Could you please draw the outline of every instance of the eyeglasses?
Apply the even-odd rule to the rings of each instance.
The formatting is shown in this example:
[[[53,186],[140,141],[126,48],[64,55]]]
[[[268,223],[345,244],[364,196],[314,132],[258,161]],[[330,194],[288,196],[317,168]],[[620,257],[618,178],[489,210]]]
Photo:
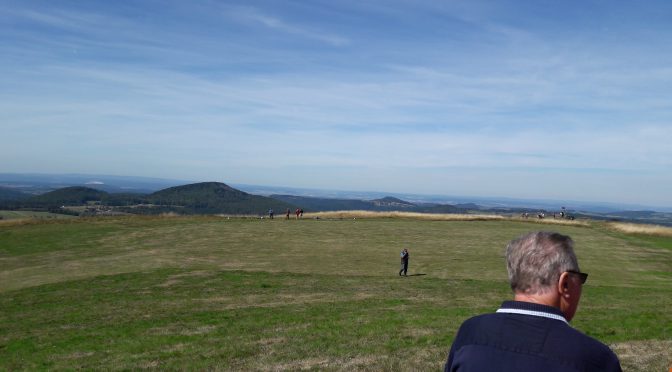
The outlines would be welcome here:
[[[579,275],[582,286],[587,280],[588,275],[589,274],[576,271],[571,270],[567,270],[566,272],[574,274]]]

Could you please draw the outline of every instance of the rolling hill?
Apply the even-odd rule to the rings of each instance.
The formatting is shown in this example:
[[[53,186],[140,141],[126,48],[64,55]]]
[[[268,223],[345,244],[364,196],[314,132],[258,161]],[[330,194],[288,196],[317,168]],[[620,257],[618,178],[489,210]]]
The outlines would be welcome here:
[[[266,197],[249,194],[231,187],[223,183],[213,182],[204,182],[168,188],[151,194],[145,198],[147,202],[169,208],[178,207],[174,211],[186,214],[211,214],[216,213],[239,214],[264,214],[270,209],[274,209],[276,213],[283,213],[287,208],[294,209],[292,204]]]
[[[30,197],[30,195],[26,193],[9,188],[4,187],[0,187],[0,201],[10,201],[26,199]]]
[[[271,195],[270,197],[284,202],[293,204],[301,207],[308,211],[314,212],[319,211],[359,210],[372,211],[414,211],[420,206],[394,197],[386,197],[379,199],[370,200],[348,199],[321,198],[289,195]]]
[[[352,199],[342,199],[320,198],[309,197],[289,195],[272,195],[269,197],[283,202],[299,206],[307,211],[327,211],[350,210],[373,210],[373,204],[367,201]]]
[[[283,213],[287,208],[291,209],[296,208],[291,204],[266,197],[248,194],[222,183],[206,182],[168,188],[151,194],[116,193],[112,194],[98,189],[80,186],[66,187],[22,200],[9,200],[2,203],[6,209],[23,209],[27,208],[53,210],[63,210],[61,206],[72,207],[83,206],[95,202],[108,212],[112,211],[136,214],[158,214],[170,212],[181,214],[236,214],[251,215],[266,214],[269,209],[273,209],[278,213]]]
[[[87,187],[79,186],[72,186],[59,189],[29,198],[25,201],[30,205],[43,206],[80,205],[85,204],[91,201],[103,201],[109,194],[106,192]]]
[[[320,198],[289,195],[271,195],[272,198],[299,206],[311,212],[320,211],[362,210],[367,211],[400,211],[430,213],[467,213],[470,209],[460,206],[455,206],[447,204],[423,203],[414,203],[406,201],[393,197],[387,197],[371,200],[345,199]],[[477,205],[473,210],[478,210]]]
[[[375,206],[381,208],[387,208],[400,209],[402,210],[416,207],[416,205],[412,203],[393,197],[388,196],[380,199],[375,199],[370,202]]]
[[[95,185],[85,185],[65,187],[35,196],[29,193],[6,187],[0,187],[0,210],[25,210],[48,211],[56,213],[81,214],[82,208],[63,209],[62,206],[79,207],[96,202],[99,206],[89,205],[89,213],[95,215],[101,212],[144,214],[176,213],[181,214],[220,214],[265,215],[270,208],[278,214],[283,214],[287,208],[293,210],[299,206],[307,212],[348,210],[383,211],[400,211],[426,213],[491,213],[507,215],[519,215],[524,212],[545,211],[549,217],[558,210],[548,209],[501,207],[486,207],[474,203],[458,204],[445,204],[436,202],[411,202],[389,196],[371,200],[301,196],[282,194],[272,194],[268,197],[251,194],[218,182],[203,182],[168,188],[148,194],[126,192],[122,193],[109,192]],[[566,209],[572,217],[654,224],[672,226],[672,213],[643,210],[634,211],[590,212],[573,209]]]

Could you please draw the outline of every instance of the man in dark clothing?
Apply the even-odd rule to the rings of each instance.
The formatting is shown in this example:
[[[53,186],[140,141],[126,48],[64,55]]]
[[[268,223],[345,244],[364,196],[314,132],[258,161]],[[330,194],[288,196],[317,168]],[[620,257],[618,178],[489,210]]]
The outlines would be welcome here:
[[[535,232],[516,239],[507,246],[506,255],[509,280],[514,293],[514,301],[505,301],[496,313],[477,316],[467,320],[462,324],[452,345],[444,371],[510,371],[520,372],[599,371],[620,372],[621,368],[617,357],[606,345],[572,328],[568,323],[575,314],[587,274],[580,273],[571,238],[557,233]]]
[[[400,256],[401,256],[401,265],[399,273],[399,276],[401,276],[403,271],[403,275],[407,277],[407,273],[409,258],[409,253],[407,249],[403,249]]]

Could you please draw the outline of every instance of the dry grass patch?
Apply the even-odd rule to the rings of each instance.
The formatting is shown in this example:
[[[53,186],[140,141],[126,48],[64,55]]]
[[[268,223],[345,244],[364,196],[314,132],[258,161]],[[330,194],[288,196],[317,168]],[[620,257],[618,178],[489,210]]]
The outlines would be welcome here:
[[[590,223],[587,221],[561,219],[546,218],[542,219],[534,218],[536,219],[513,218],[512,220],[520,221],[530,223],[540,224],[557,225],[572,226],[576,226],[589,227]]]
[[[167,336],[173,335],[190,336],[201,335],[208,334],[213,332],[218,328],[215,326],[201,326],[190,328],[192,327],[187,327],[175,325],[171,325],[166,327],[158,327],[150,329],[146,333],[150,335]]]
[[[75,352],[70,354],[65,357],[65,359],[69,359],[71,360],[76,359],[80,359],[89,357],[94,355],[96,353],[92,352],[86,352],[78,351],[80,352]]]
[[[672,227],[669,227],[657,225],[635,224],[631,223],[617,223],[608,223],[607,226],[615,230],[626,233],[631,234],[640,234],[661,236],[672,237]]]
[[[284,294],[274,294],[270,295],[250,294],[242,296],[218,296],[199,299],[194,300],[206,304],[214,304],[219,310],[229,310],[249,308],[268,308],[297,305],[305,305],[323,303],[338,302],[344,300],[333,293],[288,293]],[[354,298],[356,300],[364,300],[370,297],[362,295]]]
[[[316,370],[325,370],[359,371],[380,370],[374,366],[380,366],[382,360],[387,359],[384,355],[368,356],[361,356],[349,358],[309,358],[290,362],[290,363],[278,364],[268,368],[273,371]]]
[[[661,371],[666,371],[672,368],[672,340],[647,340],[643,341],[634,341],[614,344],[610,346],[618,356],[624,371],[648,371],[652,370]]]
[[[413,338],[417,338],[425,336],[429,336],[433,335],[438,331],[434,329],[422,328],[411,328],[405,332],[406,335]]]
[[[587,227],[591,225],[586,221],[559,219],[540,219],[532,218],[526,219],[518,217],[511,217],[493,214],[441,214],[393,211],[389,212],[363,211],[332,211],[330,212],[321,212],[307,213],[305,218],[334,219],[373,219],[378,218],[427,220],[430,221],[511,221],[543,224]]]
[[[33,225],[45,223],[52,222],[51,220],[47,220],[47,221],[34,218],[22,217],[23,218],[4,219],[0,220],[0,226],[12,226]]]
[[[139,365],[140,369],[155,369],[159,367],[160,365],[160,361],[156,360],[151,360],[153,361],[147,361],[143,362]]]
[[[288,342],[286,337],[274,337],[272,338],[268,338],[262,339],[256,342],[260,345],[265,346],[284,343]]]
[[[508,219],[506,217],[498,215],[482,214],[437,214],[393,211],[389,212],[359,211],[334,211],[332,212],[322,212],[308,213],[304,216],[307,218],[343,219],[370,218],[400,218],[439,221],[479,221],[502,220]]]

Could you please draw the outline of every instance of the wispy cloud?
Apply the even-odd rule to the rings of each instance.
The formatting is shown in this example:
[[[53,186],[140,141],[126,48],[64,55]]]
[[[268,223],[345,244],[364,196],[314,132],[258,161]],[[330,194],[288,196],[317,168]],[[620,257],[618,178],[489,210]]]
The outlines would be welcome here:
[[[232,16],[241,21],[263,26],[270,29],[302,38],[314,40],[338,47],[350,44],[350,39],[330,33],[315,29],[295,23],[290,23],[276,16],[272,16],[264,13],[255,8],[249,7],[231,7],[227,9],[227,15]]]
[[[155,9],[78,7],[70,8],[60,5],[7,7],[0,14],[18,23],[0,25],[8,42],[1,44],[0,77],[0,155],[12,156],[13,161],[2,170],[105,172],[97,164],[119,173],[131,168],[156,176],[196,179],[215,176],[230,182],[375,189],[412,192],[459,192],[497,187],[491,194],[516,196],[536,192],[540,196],[570,192],[555,186],[547,190],[528,187],[542,177],[553,185],[567,178],[585,181],[593,197],[599,198],[598,186],[613,187],[620,185],[661,200],[670,200],[656,185],[672,181],[672,111],[669,107],[672,53],[663,47],[646,49],[646,59],[634,55],[642,46],[626,42],[616,46],[591,42],[591,35],[564,33],[565,39],[552,36],[542,23],[530,26],[516,14],[494,17],[492,7],[457,9],[449,5],[416,5],[409,2],[335,4],[334,18],[320,18],[314,7],[292,2],[292,10],[269,5],[226,5]],[[671,33],[664,29],[658,33],[660,40]],[[157,169],[170,169],[174,174],[158,173]]]

